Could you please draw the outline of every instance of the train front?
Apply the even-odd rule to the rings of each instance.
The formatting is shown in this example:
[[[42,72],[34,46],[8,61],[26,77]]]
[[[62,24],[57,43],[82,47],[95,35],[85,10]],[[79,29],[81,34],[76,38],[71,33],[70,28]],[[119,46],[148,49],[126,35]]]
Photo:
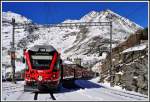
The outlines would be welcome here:
[[[24,61],[26,65],[25,78],[25,88],[24,86],[25,91],[36,90],[52,90],[57,89],[61,87],[62,73],[62,67],[61,63],[60,54],[56,51],[54,47],[49,45],[45,46],[46,45],[36,45],[27,50],[24,50]]]

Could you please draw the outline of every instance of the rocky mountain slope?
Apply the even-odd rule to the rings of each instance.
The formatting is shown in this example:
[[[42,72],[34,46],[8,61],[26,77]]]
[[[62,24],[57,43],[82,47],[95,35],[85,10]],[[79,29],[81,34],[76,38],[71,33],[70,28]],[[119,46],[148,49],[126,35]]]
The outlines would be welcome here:
[[[96,26],[88,27],[85,26],[79,27],[55,28],[44,27],[40,25],[36,24],[35,27],[32,28],[28,26],[21,29],[16,29],[15,32],[15,44],[19,52],[19,49],[22,50],[22,48],[29,47],[35,44],[41,44],[39,43],[49,44],[53,45],[56,49],[60,51],[63,59],[66,59],[67,57],[72,58],[81,58],[85,62],[89,62],[90,60],[93,64],[103,58],[99,56],[99,48],[107,49],[109,48],[109,44],[104,44],[100,42],[108,42],[110,37],[109,27],[101,26],[100,27]],[[103,11],[98,12],[92,11],[90,12],[84,16],[79,20],[67,20],[61,23],[87,22],[107,22],[112,21],[113,27],[112,31],[113,33],[112,38],[113,36],[113,41],[117,42],[112,46],[114,47],[120,43],[124,41],[132,34],[139,29],[143,29],[142,27],[135,23],[117,14],[110,10],[105,10]],[[10,48],[11,37],[12,27],[10,24],[2,24],[2,38],[3,58],[3,62],[7,63],[8,62],[6,57],[8,57],[7,52]],[[2,16],[2,20],[5,21],[9,21],[13,18],[15,18],[17,22],[25,24],[32,23],[32,21],[28,19],[21,15],[10,12],[3,12]]]
[[[108,55],[107,57],[102,63],[97,65],[100,65],[96,67],[100,70],[98,70],[100,74],[100,82],[106,82],[104,81],[110,82],[114,85],[116,85],[121,86],[121,87],[131,91],[135,91],[140,93],[148,95],[148,36],[148,29],[144,29],[144,30],[137,31],[135,34],[130,36],[127,40],[120,44],[116,47],[113,50],[112,68],[111,69],[112,71],[111,76],[112,76],[110,80],[110,72],[109,74],[110,66],[110,58]]]

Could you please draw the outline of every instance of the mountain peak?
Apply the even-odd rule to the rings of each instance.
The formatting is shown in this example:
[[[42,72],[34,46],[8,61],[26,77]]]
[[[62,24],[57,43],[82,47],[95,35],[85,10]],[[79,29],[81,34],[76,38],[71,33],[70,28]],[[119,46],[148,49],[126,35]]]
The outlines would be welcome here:
[[[104,10],[105,12],[114,13],[112,10],[108,9]]]
[[[2,14],[2,18],[5,22],[5,19],[7,21],[11,21],[13,17],[15,19],[17,23],[31,23],[33,21],[29,19],[24,16],[21,15],[13,12],[11,11],[6,11],[8,12],[3,12]]]
[[[98,12],[93,10],[88,13],[90,15],[100,13]]]
[[[104,10],[101,12],[105,12],[103,13],[107,16],[113,15],[115,17],[122,18],[122,16],[109,9]]]

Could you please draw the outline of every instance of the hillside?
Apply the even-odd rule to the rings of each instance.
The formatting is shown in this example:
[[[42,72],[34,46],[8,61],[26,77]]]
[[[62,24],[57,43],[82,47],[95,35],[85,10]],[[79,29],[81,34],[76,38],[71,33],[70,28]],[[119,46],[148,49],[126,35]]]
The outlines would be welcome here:
[[[104,58],[104,56],[100,56],[99,54],[99,50],[100,48],[105,49],[109,49],[109,44],[104,44],[100,42],[108,42],[109,40],[109,32],[110,28],[109,27],[101,26],[100,27],[96,26],[88,27],[85,26],[79,27],[55,28],[53,27],[51,28],[36,24],[33,24],[32,21],[25,17],[21,15],[11,12],[3,12],[2,19],[4,21],[9,21],[13,18],[17,19],[16,20],[16,23],[29,24],[35,25],[31,27],[30,26],[26,26],[20,29],[16,29],[15,32],[15,45],[17,49],[17,58],[21,57],[23,49],[23,48],[27,48],[33,45],[38,44],[50,44],[54,46],[61,53],[61,57],[64,59],[71,58],[69,59],[80,58],[82,59],[82,64],[85,65],[92,66],[97,62]],[[92,11],[90,12],[78,20],[66,20],[61,23],[88,22],[107,22],[112,21],[113,26],[112,33],[113,31],[112,37],[113,41],[117,42],[112,45],[114,47],[124,41],[131,35],[138,30],[143,28],[137,24],[117,14],[110,10],[105,10],[100,12]],[[2,27],[2,56],[3,58],[2,63],[6,65],[10,65],[9,57],[8,52],[10,48],[10,44],[12,37],[12,26],[9,24],[4,24],[3,22]]]
[[[114,85],[116,85],[121,86],[121,87],[131,91],[135,91],[140,93],[148,95],[148,55],[148,37],[147,39],[148,34],[147,29],[143,29],[145,30],[140,30],[136,32],[132,35],[125,41],[121,43],[113,49],[112,70],[112,79],[110,79],[110,73],[108,72],[110,69],[110,58],[108,55],[104,61],[100,63],[102,64],[96,67],[99,69],[100,77],[101,77],[100,82],[110,82]]]

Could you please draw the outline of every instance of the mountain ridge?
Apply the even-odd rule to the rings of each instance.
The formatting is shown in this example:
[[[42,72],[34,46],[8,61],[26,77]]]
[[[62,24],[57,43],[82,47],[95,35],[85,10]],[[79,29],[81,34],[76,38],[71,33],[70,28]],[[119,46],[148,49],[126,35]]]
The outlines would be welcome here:
[[[15,35],[20,37],[16,37],[16,47],[20,49],[31,46],[32,45],[40,43],[45,43],[53,45],[57,49],[59,50],[62,55],[63,60],[68,58],[66,57],[73,58],[81,58],[84,60],[92,60],[92,62],[94,62],[103,59],[99,55],[99,48],[108,49],[109,49],[109,44],[103,44],[99,42],[102,42],[109,41],[110,33],[109,34],[110,28],[108,27],[102,27],[104,26],[96,27],[97,26],[89,27],[84,26],[80,27],[75,27],[57,28],[51,27],[53,28],[42,27],[41,24],[36,24],[35,27],[39,26],[37,29],[33,28],[31,33],[27,28],[24,28],[16,30],[16,34]],[[117,42],[118,43],[111,45],[114,47],[118,44],[126,40],[128,37],[139,29],[143,29],[142,27],[135,23],[117,14],[112,11],[107,9],[108,10],[100,11],[101,12],[92,11],[87,14],[79,19],[80,20],[66,20],[61,23],[68,23],[73,22],[71,23],[80,22],[98,22],[107,21],[105,22],[113,21],[113,34],[112,32],[113,41]],[[3,36],[2,43],[2,47],[6,47],[8,51],[10,47],[11,37],[12,28],[11,25],[5,25],[3,24],[2,32]],[[23,16],[18,14],[18,16],[14,16],[13,13],[9,12],[10,17],[6,16],[3,15],[2,21],[3,20],[10,20],[12,16],[17,18],[18,22],[27,23],[25,22],[34,23],[30,20],[29,20]]]

